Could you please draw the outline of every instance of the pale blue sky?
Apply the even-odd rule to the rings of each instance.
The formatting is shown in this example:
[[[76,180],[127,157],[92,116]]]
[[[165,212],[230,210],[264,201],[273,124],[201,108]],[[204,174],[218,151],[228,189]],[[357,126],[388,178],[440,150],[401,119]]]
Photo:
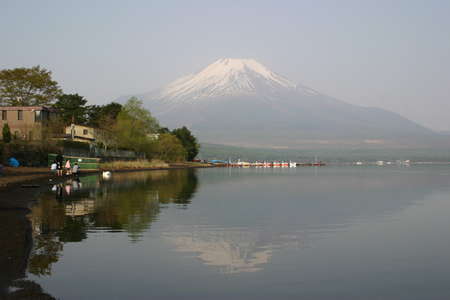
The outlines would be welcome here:
[[[91,103],[105,103],[122,95],[150,91],[183,75],[197,71],[220,57],[253,58],[295,82],[300,82],[319,91],[351,103],[390,109],[424,125],[439,130],[450,130],[450,5],[450,1],[379,0],[291,1],[59,1],[10,1],[0,0],[0,68],[40,65],[53,71],[54,77],[66,92],[83,94]]]

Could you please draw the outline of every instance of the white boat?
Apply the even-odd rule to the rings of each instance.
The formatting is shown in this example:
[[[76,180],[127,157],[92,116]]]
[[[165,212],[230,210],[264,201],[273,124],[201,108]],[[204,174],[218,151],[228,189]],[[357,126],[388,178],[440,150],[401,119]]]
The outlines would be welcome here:
[[[240,167],[250,167],[251,163],[250,165],[250,162],[241,161],[240,159],[239,159],[236,165]]]

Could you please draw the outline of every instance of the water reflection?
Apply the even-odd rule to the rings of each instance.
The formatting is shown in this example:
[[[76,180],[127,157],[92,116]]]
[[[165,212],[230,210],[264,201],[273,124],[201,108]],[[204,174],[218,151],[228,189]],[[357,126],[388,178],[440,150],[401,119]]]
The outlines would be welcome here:
[[[410,288],[414,287],[411,269],[425,268],[437,278],[444,278],[448,248],[445,229],[448,222],[442,218],[426,231],[426,225],[413,221],[428,220],[432,222],[436,213],[426,200],[437,191],[448,198],[448,175],[440,175],[433,172],[386,170],[335,169],[329,168],[314,174],[314,170],[305,169],[267,172],[223,169],[164,171],[141,173],[115,173],[107,180],[97,176],[82,177],[78,180],[69,180],[51,187],[43,194],[28,216],[22,211],[0,211],[0,298],[33,293],[50,298],[36,282],[56,296],[66,298],[148,298],[148,290],[168,299],[179,297],[196,298],[207,286],[212,296],[221,295],[228,299],[238,295],[249,295],[253,298],[276,298],[272,289],[297,295],[329,290],[330,295],[341,295],[358,287],[362,289],[384,287],[383,278],[392,278]],[[216,273],[235,274],[226,278]],[[432,232],[440,232],[440,237],[433,238]],[[261,287],[261,278],[270,284]],[[176,281],[178,290],[169,288]],[[118,260],[121,272],[116,272]],[[152,278],[143,283],[142,278]],[[202,185],[200,190],[198,176]],[[430,253],[438,258],[432,259]]]
[[[126,231],[129,235],[131,241],[136,242],[140,240],[142,233],[150,227],[151,223],[157,219],[161,209],[161,204],[175,203],[184,208],[190,203],[190,199],[196,191],[198,183],[194,170],[188,172],[176,171],[159,171],[143,173],[117,173],[107,180],[96,176],[89,176],[71,180],[51,187],[52,192],[46,193],[40,197],[39,204],[33,208],[31,216],[34,230],[38,235],[50,239],[56,238],[62,242],[78,242],[86,239],[88,230]]]
[[[435,189],[447,184],[446,177],[431,177],[427,174],[406,174],[395,172],[364,174],[345,172],[334,173],[332,169],[319,177],[297,172],[259,172],[238,169],[229,174],[230,170],[206,170],[208,176],[202,177],[202,182],[206,183],[202,192],[204,198],[214,201],[204,201],[196,197],[196,202],[200,206],[198,214],[204,216],[200,223],[206,225],[173,226],[164,233],[164,237],[174,246],[176,251],[194,256],[205,265],[216,267],[220,272],[230,274],[262,271],[272,258],[275,251],[295,247],[308,247],[311,239],[320,238],[344,230],[353,224],[367,221],[376,218],[386,218],[422,200]],[[237,229],[234,224],[242,224]]]
[[[261,271],[264,265],[269,262],[274,251],[281,248],[292,247],[300,247],[302,243],[302,236],[298,234],[292,234],[272,233],[262,230],[252,230],[248,228],[205,228],[194,226],[192,227],[186,227],[174,228],[169,232],[164,233],[164,237],[173,244],[178,252],[194,253],[199,260],[206,265],[211,266],[218,267],[221,273],[232,274],[244,272],[254,272]]]
[[[158,217],[163,205],[173,203],[182,208],[186,208],[197,189],[198,183],[195,170],[187,171],[159,171],[143,173],[116,173],[108,182],[97,176],[89,176],[73,179],[50,186],[49,191],[42,194],[37,205],[33,207],[27,216],[27,211],[18,211],[0,210],[0,298],[14,299],[29,296],[45,299],[53,297],[44,293],[37,283],[24,279],[27,271],[35,276],[47,276],[52,274],[52,266],[61,259],[65,243],[82,241],[88,238],[89,232],[102,231],[126,231],[131,242],[138,242],[143,234]]]
[[[0,299],[55,299],[50,295],[45,293],[40,285],[33,281],[26,279],[26,272],[33,244],[32,237],[32,229],[30,220],[27,217],[27,212],[24,210],[11,211],[7,210],[0,210]]]

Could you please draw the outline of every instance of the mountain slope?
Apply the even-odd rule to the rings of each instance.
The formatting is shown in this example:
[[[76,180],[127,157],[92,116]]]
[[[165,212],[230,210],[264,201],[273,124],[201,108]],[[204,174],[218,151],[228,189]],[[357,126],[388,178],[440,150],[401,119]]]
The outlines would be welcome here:
[[[165,126],[176,127],[187,125],[196,133],[203,142],[260,146],[299,146],[307,144],[329,144],[388,143],[412,140],[435,135],[432,131],[389,111],[352,105],[322,94],[302,85],[296,85],[284,77],[273,72],[253,59],[219,59],[199,72],[179,79],[157,91],[148,94],[138,95],[152,112]]]

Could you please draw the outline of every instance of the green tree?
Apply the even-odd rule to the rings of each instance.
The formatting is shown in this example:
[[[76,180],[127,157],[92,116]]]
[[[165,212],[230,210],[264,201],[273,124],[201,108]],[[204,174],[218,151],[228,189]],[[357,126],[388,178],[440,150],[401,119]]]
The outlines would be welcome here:
[[[124,112],[128,114],[134,122],[135,124],[139,123],[139,125],[143,127],[139,128],[146,134],[156,133],[160,127],[158,122],[155,118],[151,116],[151,113],[147,109],[143,108],[143,104],[142,101],[135,97],[131,97],[122,108],[122,112]]]
[[[90,126],[97,127],[96,134],[96,140],[99,146],[102,146],[106,150],[111,148],[115,148],[118,146],[117,129],[117,118],[112,118],[114,117],[110,115],[102,116],[101,121],[99,121],[98,125],[90,123]]]
[[[2,130],[3,141],[6,143],[8,143],[10,142],[12,137],[11,138],[11,133],[10,128],[8,124],[9,123],[5,123]]]
[[[119,144],[114,130],[116,126],[118,114],[122,111],[122,105],[118,103],[113,102],[105,105],[93,105],[88,107],[87,114],[87,125],[97,128],[96,136],[96,140],[98,144],[106,149],[115,147]]]
[[[150,135],[157,132],[159,125],[156,119],[152,117],[149,111],[142,107],[142,102],[134,97],[129,99],[117,116],[117,120],[112,131],[118,142],[118,147],[130,149],[140,152],[151,153],[155,142],[151,139]]]
[[[193,136],[189,129],[184,126],[182,128],[174,129],[171,133],[176,136],[181,142],[187,153],[187,159],[188,161],[192,161],[197,155],[200,147],[196,140],[195,136]]]
[[[172,134],[160,134],[159,138],[157,142],[156,150],[156,154],[159,159],[169,162],[175,162],[184,161],[187,155],[186,151],[182,144],[178,138]]]
[[[80,125],[86,124],[87,120],[87,116],[88,108],[86,105],[88,101],[83,97],[77,94],[64,94],[59,96],[57,101],[54,105],[54,108],[58,109],[61,120],[65,123],[63,124],[68,125],[74,123]]]
[[[118,115],[122,109],[122,105],[115,102],[113,102],[108,104],[99,106],[100,105],[93,105],[88,107],[87,116],[88,114],[88,125],[94,127],[101,128],[106,121],[116,120]]]
[[[143,123],[137,120],[132,117],[125,111],[121,111],[118,115],[117,120],[112,131],[113,134],[118,142],[118,146],[121,148],[133,150],[140,152],[144,151],[149,142]]]
[[[36,66],[31,68],[26,68],[4,69],[0,71],[0,105],[24,106],[41,105],[51,105],[62,92],[58,85],[58,83],[51,78],[51,72],[39,66]]]
[[[166,127],[161,127],[158,131],[159,135],[160,134],[170,133],[170,130]]]

